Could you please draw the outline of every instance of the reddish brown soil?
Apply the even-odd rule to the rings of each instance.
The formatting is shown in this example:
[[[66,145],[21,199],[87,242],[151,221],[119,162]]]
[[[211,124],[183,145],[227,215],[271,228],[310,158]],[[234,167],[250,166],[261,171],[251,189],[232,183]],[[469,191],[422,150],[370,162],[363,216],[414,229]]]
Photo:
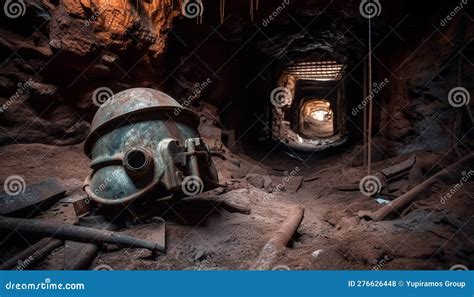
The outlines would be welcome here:
[[[191,204],[178,205],[168,204],[166,208],[168,249],[166,254],[152,257],[150,251],[139,249],[119,249],[109,246],[101,252],[91,267],[108,267],[118,269],[247,269],[253,264],[263,247],[285,218],[291,205],[300,204],[305,207],[305,217],[290,245],[278,258],[272,267],[288,269],[447,269],[455,264],[472,265],[474,252],[474,225],[472,207],[474,203],[472,196],[474,183],[469,182],[444,204],[440,203],[440,197],[450,188],[442,185],[431,196],[419,201],[401,218],[379,222],[360,220],[357,215],[358,210],[372,210],[381,207],[374,199],[363,195],[358,191],[337,191],[336,186],[357,183],[366,173],[364,167],[351,167],[353,150],[331,156],[308,159],[305,163],[290,159],[283,154],[273,153],[264,158],[255,154],[252,158],[234,155],[240,165],[216,157],[215,162],[219,168],[223,183],[227,183],[228,190],[214,190],[212,194],[252,208],[252,214],[231,213],[220,208],[197,208]],[[88,173],[88,159],[83,155],[81,146],[57,147],[33,144],[0,147],[1,160],[0,181],[11,175],[21,175],[29,185],[51,176],[58,177],[64,182],[70,193],[80,192],[81,182]],[[303,183],[300,189],[295,193],[285,190],[269,194],[269,187],[257,188],[244,177],[246,173],[258,174],[283,175],[285,171],[290,172],[299,167],[298,175],[308,177],[321,169],[326,168],[315,180]],[[75,220],[72,210],[59,202],[38,217],[53,220],[71,222]],[[64,259],[63,249],[59,248],[40,265],[40,269],[60,269]],[[25,245],[6,240],[1,247],[2,261]],[[143,236],[144,231],[138,232],[136,226],[123,232]],[[389,161],[375,163],[374,171],[386,167]],[[444,166],[452,160],[444,158],[438,166]],[[154,232],[153,225],[145,225],[150,234]]]

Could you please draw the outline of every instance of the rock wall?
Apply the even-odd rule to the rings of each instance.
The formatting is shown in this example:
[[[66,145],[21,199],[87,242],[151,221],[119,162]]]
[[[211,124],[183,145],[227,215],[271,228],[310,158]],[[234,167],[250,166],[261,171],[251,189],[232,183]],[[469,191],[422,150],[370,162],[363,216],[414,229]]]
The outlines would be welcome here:
[[[469,7],[457,7],[465,1],[433,1],[430,5],[418,4],[404,9],[406,17],[397,29],[398,36],[391,33],[395,43],[388,49],[382,49],[377,52],[378,58],[375,63],[379,77],[387,77],[389,82],[376,103],[379,121],[376,131],[379,135],[387,138],[388,150],[393,154],[403,153],[419,149],[439,150],[448,148],[450,138],[455,137],[454,141],[466,140],[473,136],[468,132],[473,123],[469,123],[467,109],[463,106],[456,108],[450,103],[449,94],[450,90],[460,87],[465,88],[470,94],[474,94],[474,68],[473,61],[474,45],[472,41],[474,34],[474,25],[471,18],[473,14]],[[458,136],[454,129],[454,119],[459,112],[463,114],[462,132]]]
[[[144,1],[114,0],[36,0],[20,2],[24,4],[17,15],[0,14],[0,54],[2,66],[0,72],[0,144],[27,142],[38,142],[64,145],[82,141],[88,132],[88,124],[97,108],[92,99],[93,91],[104,86],[115,92],[133,86],[153,86],[163,74],[162,58],[166,48],[167,31],[171,28],[173,18],[179,14],[179,7],[174,7],[171,1],[150,0]]]
[[[0,144],[20,142],[38,142],[54,144],[69,144],[82,141],[88,132],[88,125],[97,107],[92,99],[95,90],[105,87],[115,92],[131,87],[147,86],[163,90],[187,106],[206,101],[217,107],[218,125],[222,128],[235,130],[238,139],[243,133],[253,141],[269,135],[271,120],[268,110],[269,96],[284,66],[294,60],[325,54],[338,58],[352,67],[347,99],[348,111],[362,100],[362,90],[357,86],[362,84],[361,61],[367,57],[367,20],[360,15],[358,0],[311,1],[307,0],[279,0],[263,1],[251,20],[248,1],[227,1],[224,23],[220,23],[218,0],[204,1],[203,25],[181,16],[180,1],[164,0],[33,0],[26,3],[24,16],[12,18],[0,13],[0,54],[2,66],[0,72]],[[389,80],[387,86],[375,97],[374,132],[393,154],[422,148],[441,149],[447,146],[455,111],[446,99],[449,91],[460,84],[473,94],[472,38],[474,33],[470,11],[467,7],[446,20],[458,3],[438,0],[396,1],[381,0],[382,14],[373,21],[373,41],[376,46],[374,65],[375,81]],[[351,119],[350,134],[360,143],[362,121],[360,115]],[[458,58],[463,55],[462,81],[458,82]]]

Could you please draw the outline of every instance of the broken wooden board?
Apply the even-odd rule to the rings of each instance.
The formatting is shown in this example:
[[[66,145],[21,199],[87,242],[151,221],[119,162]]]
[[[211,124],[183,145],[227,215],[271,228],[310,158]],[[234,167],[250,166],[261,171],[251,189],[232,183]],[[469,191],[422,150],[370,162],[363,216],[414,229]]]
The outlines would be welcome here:
[[[91,209],[91,202],[87,196],[86,194],[79,194],[75,195],[72,195],[65,198],[61,200],[61,203],[70,204],[72,204],[75,213],[77,217],[89,213]]]
[[[91,243],[85,243],[66,240],[64,247],[64,263],[62,269],[65,270],[81,270],[88,269],[91,263],[93,262],[99,251],[98,245]]]
[[[381,170],[381,172],[385,177],[390,178],[402,172],[409,170],[414,164],[416,160],[416,158],[415,157],[411,157],[405,161],[400,163]]]
[[[338,191],[358,191],[360,190],[360,186],[357,184],[352,184],[348,185],[343,185],[335,187]]]
[[[416,159],[415,155],[405,161],[395,165],[386,168],[381,170],[381,171],[374,174],[380,181],[382,186],[381,190],[384,188],[391,183],[396,183],[396,181],[408,175],[409,171],[415,163]],[[359,184],[347,184],[341,185],[336,187],[337,190],[342,191],[356,191],[360,189]],[[394,188],[402,188],[397,185],[393,185]],[[389,189],[390,193],[397,189]]]
[[[57,178],[49,178],[39,183],[28,186],[22,192],[17,195],[10,195],[7,193],[2,191],[0,194],[0,215],[6,215],[21,216],[28,215],[38,209],[44,209],[49,206],[59,198],[63,196],[67,191]]]

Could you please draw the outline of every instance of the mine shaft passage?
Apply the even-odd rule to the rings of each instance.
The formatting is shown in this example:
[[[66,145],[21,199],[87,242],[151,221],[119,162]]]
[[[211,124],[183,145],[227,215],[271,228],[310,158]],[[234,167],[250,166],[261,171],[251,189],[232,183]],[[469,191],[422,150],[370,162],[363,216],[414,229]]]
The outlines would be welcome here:
[[[334,134],[334,130],[333,113],[330,102],[324,100],[314,99],[315,100],[310,99],[310,100],[304,103],[300,111],[299,116],[300,114],[299,128],[300,134],[312,139],[323,138],[332,136]]]
[[[340,145],[346,141],[346,125],[344,121],[345,107],[345,89],[344,72],[347,66],[332,60],[318,60],[301,62],[290,65],[282,72],[275,92],[271,95],[272,111],[272,138],[296,149],[308,151],[317,151]]]

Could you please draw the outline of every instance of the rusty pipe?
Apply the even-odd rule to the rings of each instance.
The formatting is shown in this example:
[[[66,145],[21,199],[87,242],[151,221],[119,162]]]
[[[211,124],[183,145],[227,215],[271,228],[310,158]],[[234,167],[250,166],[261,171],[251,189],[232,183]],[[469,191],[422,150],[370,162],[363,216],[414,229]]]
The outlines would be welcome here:
[[[116,232],[85,227],[38,220],[30,219],[24,219],[4,217],[0,216],[0,229],[22,233],[32,234],[40,236],[49,237],[66,240],[70,240],[88,243],[94,243],[98,244],[105,243],[117,245],[121,247],[136,248],[144,248],[153,251],[165,252],[165,247],[157,243],[147,241]]]
[[[289,215],[287,217],[271,239],[266,243],[261,252],[255,263],[251,266],[250,270],[269,270],[274,261],[277,257],[285,248],[292,237],[299,227],[304,217],[304,206],[296,205],[290,209]]]

